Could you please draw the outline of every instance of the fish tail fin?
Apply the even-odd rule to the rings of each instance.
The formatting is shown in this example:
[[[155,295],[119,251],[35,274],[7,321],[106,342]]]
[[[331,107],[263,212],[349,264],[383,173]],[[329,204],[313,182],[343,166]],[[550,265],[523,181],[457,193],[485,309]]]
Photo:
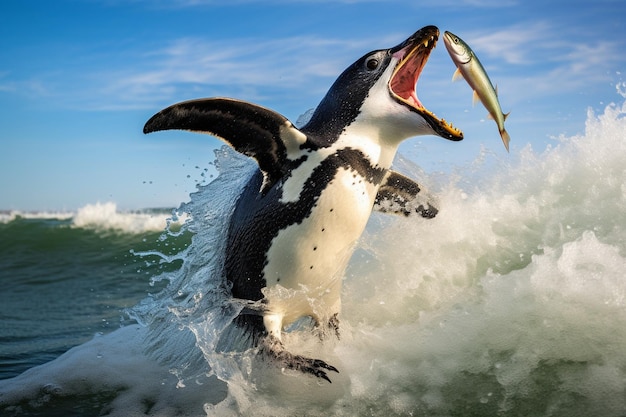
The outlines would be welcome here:
[[[509,149],[510,137],[507,131],[503,128],[500,130],[500,134],[504,145],[507,151],[508,153],[509,151]]]

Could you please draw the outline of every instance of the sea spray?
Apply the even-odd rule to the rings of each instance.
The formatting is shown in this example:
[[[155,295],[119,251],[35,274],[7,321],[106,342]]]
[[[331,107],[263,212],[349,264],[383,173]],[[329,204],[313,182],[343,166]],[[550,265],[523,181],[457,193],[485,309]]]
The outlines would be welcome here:
[[[526,147],[516,163],[502,163],[497,175],[485,176],[479,188],[461,189],[454,183],[440,191],[442,210],[434,221],[421,223],[410,221],[384,219],[374,235],[365,236],[369,253],[361,256],[374,266],[370,275],[357,261],[351,264],[344,292],[362,303],[346,303],[343,316],[373,359],[368,373],[350,369],[363,400],[361,411],[379,410],[376,415],[396,406],[389,402],[394,398],[404,398],[404,411],[427,415],[454,415],[465,407],[478,415],[622,415],[626,407],[626,355],[622,349],[626,342],[624,303],[626,260],[625,160],[626,106],[609,105],[603,115],[588,114],[585,135],[559,139],[559,144],[538,155]],[[360,357],[351,348],[340,357]],[[381,391],[370,380],[391,387]],[[362,361],[349,361],[348,365],[364,365]]]
[[[224,146],[216,152],[216,167],[222,174],[208,185],[199,186],[197,191],[191,195],[191,200],[180,207],[178,211],[187,215],[188,219],[183,226],[183,230],[193,234],[191,245],[174,256],[183,262],[180,269],[153,277],[154,281],[168,281],[167,288],[145,300],[130,311],[131,316],[150,329],[147,345],[147,350],[152,357],[171,366],[179,379],[179,384],[185,385],[187,379],[196,379],[199,375],[216,375],[226,382],[231,375],[226,367],[227,357],[215,362],[215,347],[224,329],[243,307],[231,301],[229,287],[222,273],[225,245],[229,217],[233,210],[238,194],[254,170],[254,162]],[[137,253],[142,257],[151,253]]]

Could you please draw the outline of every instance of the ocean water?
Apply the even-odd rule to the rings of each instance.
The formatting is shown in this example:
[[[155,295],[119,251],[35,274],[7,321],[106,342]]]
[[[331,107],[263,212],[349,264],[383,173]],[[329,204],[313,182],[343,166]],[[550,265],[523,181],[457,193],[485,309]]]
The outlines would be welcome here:
[[[479,156],[474,163],[443,174],[425,173],[412,161],[398,156],[395,168],[428,185],[439,201],[440,213],[434,220],[374,214],[346,271],[342,297],[341,340],[320,343],[304,322],[289,331],[285,342],[292,351],[324,359],[341,371],[331,375],[332,384],[296,373],[269,367],[249,352],[217,353],[216,346],[226,327],[241,307],[229,301],[226,285],[218,280],[223,253],[222,240],[236,194],[253,168],[251,162],[224,147],[215,153],[219,177],[203,186],[176,210],[120,214],[112,204],[92,205],[70,214],[4,213],[1,218],[0,305],[0,414],[10,416],[133,416],[137,415],[364,416],[626,416],[626,102],[626,85],[618,85],[620,103],[608,105],[601,114],[588,113],[583,135],[556,138],[552,147],[539,153],[528,147],[501,159],[488,154]]]

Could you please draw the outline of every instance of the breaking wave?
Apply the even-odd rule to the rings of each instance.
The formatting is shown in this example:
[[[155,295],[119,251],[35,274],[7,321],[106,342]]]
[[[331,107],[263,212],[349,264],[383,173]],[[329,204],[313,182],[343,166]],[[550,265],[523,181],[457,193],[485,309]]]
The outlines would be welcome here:
[[[184,222],[186,217],[179,218],[175,213],[172,217],[172,209],[152,209],[136,211],[119,211],[116,204],[112,202],[88,204],[75,211],[41,212],[8,211],[0,212],[0,224],[7,224],[19,219],[28,220],[58,220],[72,227],[99,230],[108,230],[136,234],[151,232],[162,232],[170,222]]]

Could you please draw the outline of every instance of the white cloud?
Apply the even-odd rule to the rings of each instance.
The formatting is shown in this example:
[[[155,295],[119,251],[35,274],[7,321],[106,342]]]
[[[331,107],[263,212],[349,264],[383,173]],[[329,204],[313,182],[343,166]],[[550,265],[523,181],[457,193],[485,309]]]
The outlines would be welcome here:
[[[571,28],[560,28],[547,21],[539,21],[530,23],[525,22],[491,31],[480,30],[461,35],[472,47],[479,57],[486,56],[499,59],[509,64],[534,66],[541,64],[557,63],[579,68],[585,67],[584,62],[600,65],[604,65],[615,62],[620,54],[620,47],[618,42],[603,41],[596,41],[592,38],[581,40],[580,36],[576,36],[575,30]]]
[[[0,75],[0,90],[41,98],[54,99],[55,106],[85,110],[116,110],[150,108],[173,101],[197,97],[223,95],[258,100],[270,97],[310,98],[313,106],[339,73],[355,59],[372,48],[390,46],[402,40],[403,35],[380,38],[341,39],[312,36],[300,36],[272,39],[243,38],[222,40],[192,37],[174,39],[167,43],[149,45],[126,43],[124,48],[100,48],[98,54],[93,54],[89,49],[76,51],[75,60],[61,62],[63,68],[52,66],[40,72]]]
[[[622,55],[618,45],[616,43],[607,41],[596,41],[592,43],[578,44],[573,45],[570,51],[563,55],[562,59],[569,67],[573,74],[580,74],[591,73],[600,70],[610,69],[614,65],[618,63]]]
[[[530,64],[534,62],[537,51],[547,48],[552,49],[553,45],[552,41],[551,28],[547,22],[535,22],[531,24],[523,23],[495,30],[478,30],[463,34],[456,33],[460,36],[472,47],[479,57],[486,55],[494,58],[498,58],[509,64]]]
[[[131,60],[109,65],[105,71],[98,71],[90,74],[91,82],[84,93],[73,100],[92,102],[79,104],[94,108],[129,108],[154,107],[155,103],[196,96],[234,94],[246,91],[248,95],[260,97],[264,89],[278,92],[297,91],[301,94],[328,87],[328,79],[332,79],[371,45],[367,40],[352,41],[309,37],[294,37],[268,40],[242,39],[223,41],[214,41],[196,38],[183,38],[172,41],[164,47],[155,49]]]
[[[508,90],[518,101],[549,94],[561,94],[569,90],[583,87],[593,81],[601,81],[607,77],[607,73],[616,68],[622,58],[618,41],[596,40],[592,37],[581,37],[578,28],[559,27],[547,21],[523,22],[512,26],[489,31],[482,30],[465,33],[458,33],[474,50],[489,73],[493,82],[501,85],[508,85]]]
[[[8,71],[0,71],[0,92],[13,92],[17,90],[17,87],[16,82],[10,79],[10,74],[12,74]]]
[[[141,45],[142,53],[134,49],[118,50],[86,60],[91,66],[69,65],[66,69],[31,75],[29,79],[17,79],[15,74],[0,73],[0,91],[54,98],[57,106],[96,110],[152,108],[178,100],[205,96],[226,95],[255,101],[304,99],[313,106],[339,73],[355,59],[372,48],[390,46],[401,40],[405,33],[381,38],[342,39],[305,36],[275,39],[241,39],[217,40],[187,37],[172,40],[166,44],[147,46]],[[564,90],[585,86],[588,82],[601,80],[622,63],[619,40],[597,40],[576,35],[576,28],[560,28],[544,19],[490,30],[481,29],[458,33],[477,53],[494,82],[500,86],[500,92],[506,91],[509,99],[517,102],[546,94],[563,94]],[[441,64],[442,72],[436,73],[436,66],[427,71],[430,83],[449,83],[452,67]],[[435,54],[447,55],[442,47]]]

